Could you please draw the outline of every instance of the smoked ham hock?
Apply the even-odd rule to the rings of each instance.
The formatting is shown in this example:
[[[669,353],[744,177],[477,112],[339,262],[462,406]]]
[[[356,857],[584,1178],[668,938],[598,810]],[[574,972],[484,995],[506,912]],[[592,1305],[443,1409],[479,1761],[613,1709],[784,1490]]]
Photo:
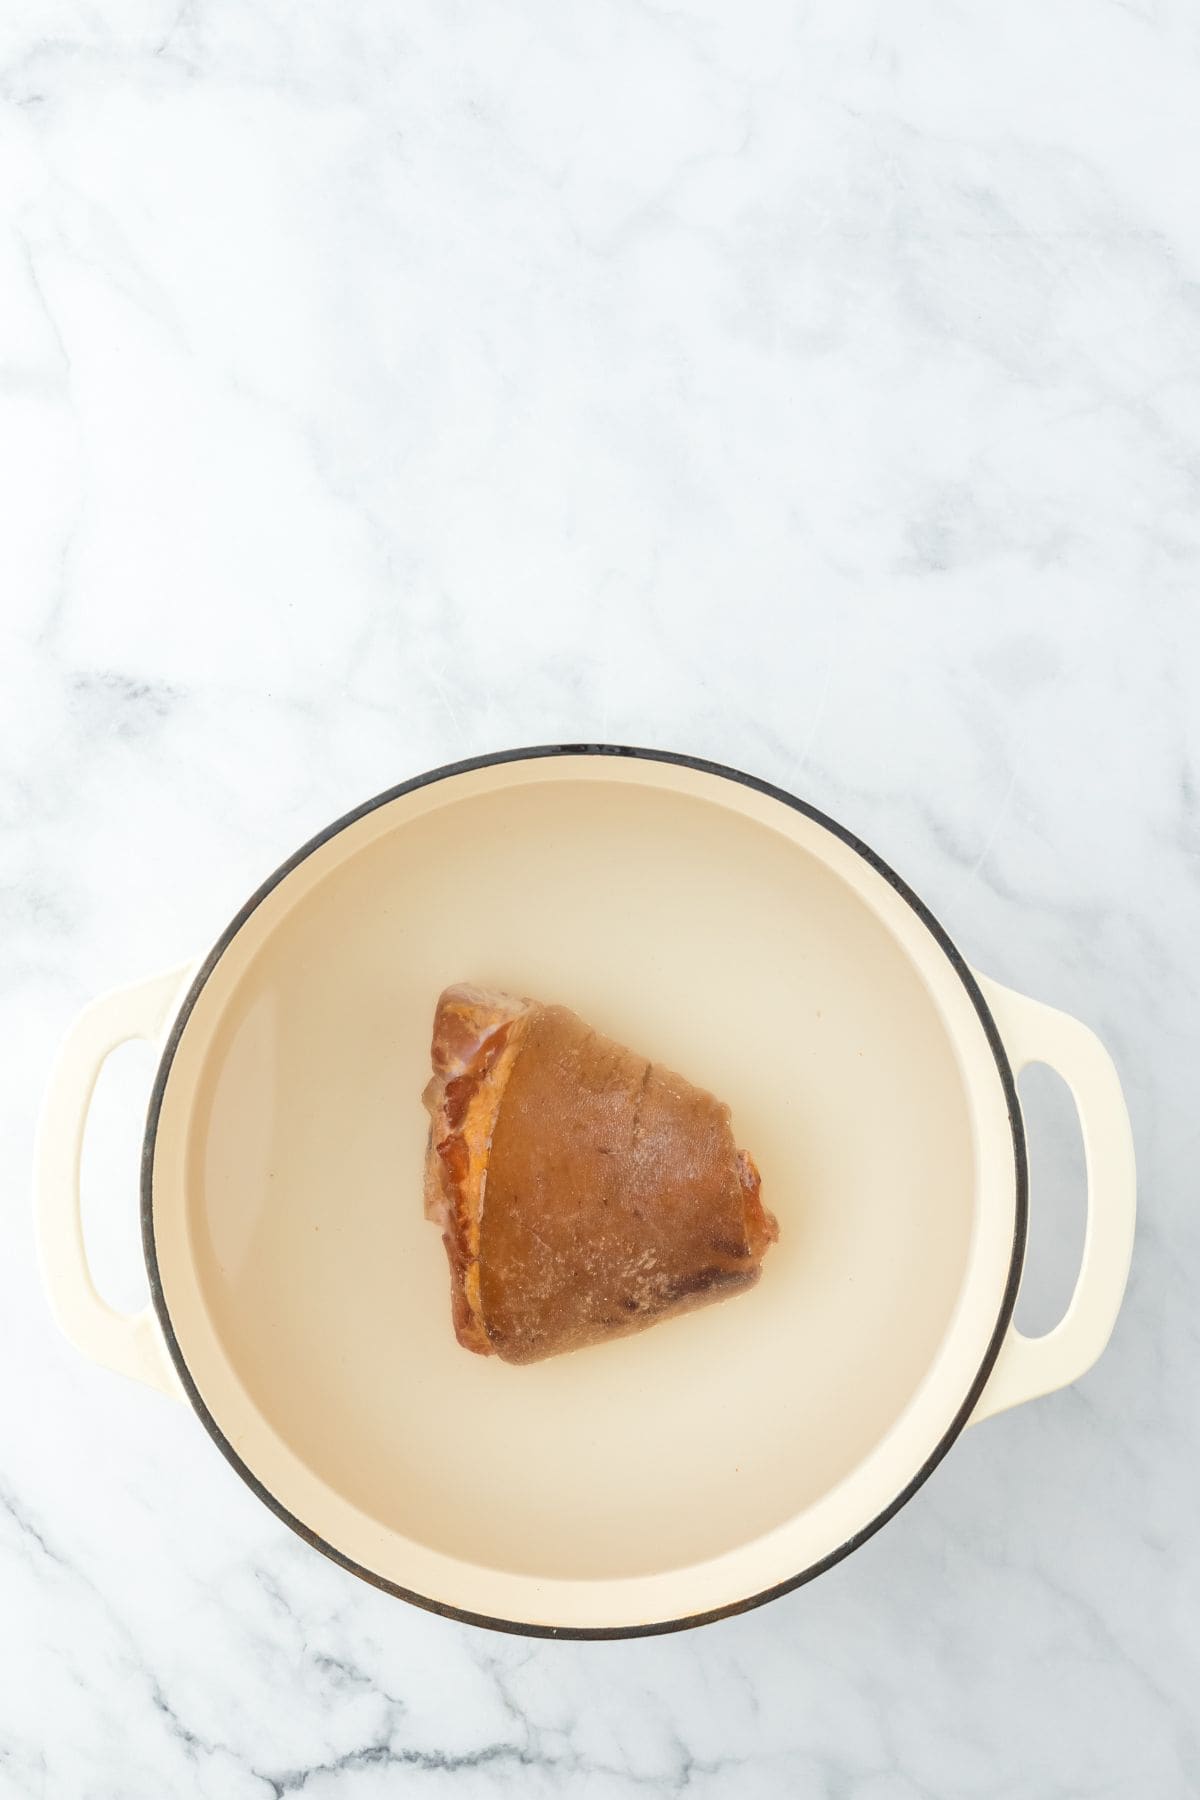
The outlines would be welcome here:
[[[475,1352],[522,1364],[628,1333],[751,1287],[758,1279],[764,1254],[777,1235],[776,1221],[760,1202],[758,1173],[748,1154],[735,1148],[728,1109],[710,1094],[594,1031],[569,1010],[463,984],[446,988],[436,1006],[432,1045],[433,1077],[423,1094],[431,1119],[426,1165],[425,1215],[441,1226],[450,1266],[453,1324],[460,1344]]]

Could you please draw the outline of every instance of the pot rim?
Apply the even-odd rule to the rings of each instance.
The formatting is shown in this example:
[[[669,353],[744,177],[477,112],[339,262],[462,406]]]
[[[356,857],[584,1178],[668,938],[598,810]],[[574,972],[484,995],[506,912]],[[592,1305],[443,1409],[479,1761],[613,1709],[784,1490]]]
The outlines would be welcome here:
[[[488,753],[443,765],[397,784],[353,808],[309,839],[266,878],[218,937],[194,976],[165,1040],[150,1096],[141,1160],[141,1232],[152,1304],[173,1364],[189,1402],[224,1458],[259,1499],[312,1548],[374,1587],[448,1619],[524,1637],[590,1640],[638,1638],[684,1630],[747,1612],[796,1589],[843,1560],[887,1523],[921,1488],[966,1426],[987,1384],[1014,1311],[1023,1264],[1028,1218],[1028,1166],[1023,1123],[1013,1073],[993,1016],[968,964],[938,919],[900,876],[860,838],[821,810],[769,782],[723,764],[682,752],[602,743],[577,743],[524,747]],[[246,1465],[201,1397],[177,1338],[165,1297],[154,1234],[153,1185],[154,1156],[162,1104],[177,1048],[200,994],[235,937],[266,897],[307,858],[353,824],[402,796],[464,773],[505,764],[570,756],[607,756],[676,765],[744,785],[803,814],[857,854],[909,905],[940,947],[967,992],[984,1031],[1004,1093],[1012,1137],[1015,1177],[1014,1233],[1008,1274],[994,1331],[967,1396],[930,1454],[892,1502],[834,1550],[784,1581],[720,1607],[667,1620],[616,1626],[556,1626],[504,1619],[463,1609],[409,1589],[354,1561],[298,1518]]]

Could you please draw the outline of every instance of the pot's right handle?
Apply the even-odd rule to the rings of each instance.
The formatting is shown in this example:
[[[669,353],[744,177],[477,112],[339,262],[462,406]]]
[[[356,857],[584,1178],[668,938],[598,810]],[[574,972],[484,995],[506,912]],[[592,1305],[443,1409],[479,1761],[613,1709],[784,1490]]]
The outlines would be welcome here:
[[[34,1191],[37,1238],[43,1285],[58,1325],[80,1351],[102,1365],[134,1377],[177,1399],[184,1397],[151,1305],[128,1316],[109,1306],[97,1292],[87,1260],[80,1210],[80,1162],[86,1122],[99,1073],[109,1054],[128,1039],[156,1039],[172,1013],[189,970],[185,967],[107,994],[89,1004],[70,1027],[51,1074],[39,1122],[35,1154]]]
[[[981,990],[996,1023],[1015,1075],[1034,1062],[1048,1065],[1066,1081],[1075,1102],[1084,1145],[1087,1187],[1087,1216],[1081,1266],[1075,1289],[1062,1320],[1043,1337],[1028,1338],[1011,1323],[989,1380],[973,1414],[972,1423],[1073,1383],[1095,1363],[1107,1344],[1124,1296],[1133,1245],[1136,1187],[1134,1153],[1130,1121],[1115,1066],[1095,1034],[1074,1018],[977,975]]]

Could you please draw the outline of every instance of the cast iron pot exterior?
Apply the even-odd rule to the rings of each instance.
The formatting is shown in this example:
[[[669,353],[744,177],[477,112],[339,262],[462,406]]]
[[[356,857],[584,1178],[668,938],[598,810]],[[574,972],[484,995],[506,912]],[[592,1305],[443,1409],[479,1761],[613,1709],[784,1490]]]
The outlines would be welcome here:
[[[1104,1346],[1124,1284],[1134,1223],[1132,1146],[1115,1076],[1091,1034],[1084,1034],[1105,1062],[1087,1070],[1105,1081],[1099,1104],[1118,1111],[1105,1127],[1104,1151],[1110,1195],[1101,1285],[1088,1309],[1082,1275],[1077,1297],[1088,1318],[1074,1320],[1076,1343],[1062,1345],[1063,1366],[1030,1366],[1029,1341],[1012,1332],[1011,1323],[1024,1257],[1028,1206],[1027,1152],[1013,1071],[990,999],[1034,1006],[987,984],[989,997],[939,922],[910,888],[862,841],[820,811],[764,781],[717,764],[671,752],[585,744],[520,749],[454,763],[400,784],[332,823],[272,874],[246,903],[192,976],[181,1001],[179,971],[142,987],[141,1016],[118,1019],[105,1032],[103,1021],[84,1015],[67,1046],[48,1099],[39,1153],[39,1228],[47,1287],[65,1330],[91,1355],[164,1388],[182,1390],[227,1461],[267,1506],[312,1546],[373,1585],[435,1612],[479,1625],[535,1636],[595,1638],[637,1636],[691,1627],[756,1606],[802,1584],[848,1555],[891,1518],[925,1481],[969,1421],[1051,1387],[1086,1352],[1085,1368]],[[890,888],[933,940],[973,1008],[989,1049],[1007,1121],[1013,1173],[1012,1227],[1000,1300],[972,1378],[934,1445],[889,1500],[824,1554],[781,1579],[743,1595],[673,1616],[605,1623],[575,1619],[507,1618],[419,1591],[358,1560],[299,1516],[239,1453],[201,1391],[180,1340],[160,1262],[160,1223],[156,1209],[156,1151],[164,1103],[188,1025],[228,952],[279,885],[349,829],[400,799],[474,773],[586,758],[606,769],[621,763],[685,771],[738,787],[801,816],[837,840]],[[79,1267],[67,1270],[62,1245],[62,1196],[69,1189],[77,1210],[78,1150],[91,1087],[113,1035],[141,1035],[165,1013],[170,1018],[149,1104],[141,1170],[141,1224],[153,1314],[120,1320],[98,1301],[82,1260],[81,1239],[70,1252]],[[992,1405],[984,1398],[1006,1340],[1025,1347],[1014,1351],[1012,1378],[998,1384]],[[87,1084],[76,1132],[64,1131],[63,1099]],[[1085,1029],[1037,1008],[1077,1034]],[[1096,1182],[1089,1142],[1089,1176]]]

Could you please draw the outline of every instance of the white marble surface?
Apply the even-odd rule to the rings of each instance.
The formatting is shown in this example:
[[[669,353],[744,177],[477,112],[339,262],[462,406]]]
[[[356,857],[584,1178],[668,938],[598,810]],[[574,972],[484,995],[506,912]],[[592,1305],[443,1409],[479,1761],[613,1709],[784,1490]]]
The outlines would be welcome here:
[[[249,0],[7,0],[0,17],[0,1102],[5,1250],[0,1265],[0,1795],[6,1800],[545,1795],[944,1800],[1021,1796],[1172,1800],[1200,1792],[1200,1401],[1197,1386],[1200,806],[1200,30],[1189,0],[993,6],[611,0],[583,6]],[[242,1488],[188,1413],[78,1359],[48,1321],[34,1269],[27,1186],[33,1120],[54,1042],[87,997],[200,950],[266,870],[345,807],[418,769],[491,746],[586,737],[680,747],[748,767],[805,795],[865,835],[918,887],[979,966],[1090,1021],[1119,1058],[1139,1139],[1143,1213],[1128,1301],[1107,1357],[1078,1387],[969,1432],[917,1499],[876,1539],[808,1590],[703,1632],[626,1644],[525,1643],[442,1622],[371,1591],[306,1549]],[[105,1072],[88,1159],[89,1232],[107,1292],[137,1300],[134,1169],[148,1063],[127,1050]],[[1048,1321],[1079,1247],[1079,1158],[1060,1112],[1037,1106],[1031,1312]]]

